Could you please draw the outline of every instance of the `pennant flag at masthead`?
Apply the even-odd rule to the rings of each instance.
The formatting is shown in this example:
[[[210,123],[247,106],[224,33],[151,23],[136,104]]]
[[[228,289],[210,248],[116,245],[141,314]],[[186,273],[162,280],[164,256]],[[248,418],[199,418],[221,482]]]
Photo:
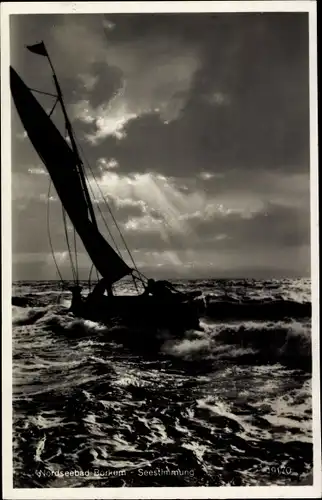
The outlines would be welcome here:
[[[44,42],[43,42],[33,45],[26,46],[27,49],[34,53],[48,57],[48,55]]]

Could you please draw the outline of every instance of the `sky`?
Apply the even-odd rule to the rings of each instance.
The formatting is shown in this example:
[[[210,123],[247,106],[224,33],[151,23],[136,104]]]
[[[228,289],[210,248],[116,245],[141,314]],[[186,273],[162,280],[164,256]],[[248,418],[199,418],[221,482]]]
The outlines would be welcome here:
[[[102,193],[110,206],[139,269],[152,277],[197,278],[266,278],[310,276],[309,108],[308,17],[305,13],[194,14],[30,15],[11,16],[11,64],[29,87],[54,93],[50,68],[44,57],[30,53],[24,47],[44,40],[60,82],[70,118],[82,151],[90,165],[96,180],[90,174],[89,182],[94,194],[94,206],[106,215],[109,227],[119,244],[118,233],[109,216]],[[12,235],[14,280],[55,279],[57,275],[48,242],[47,225],[48,174],[33,149],[12,104]],[[60,202],[52,188],[49,202],[51,236],[57,260],[64,278],[70,278],[70,266],[64,234]],[[78,241],[80,276],[87,278],[91,261]],[[54,103],[53,97],[36,95],[48,113]],[[64,133],[62,114],[57,108],[52,116],[55,124]],[[101,221],[100,226],[108,241],[109,237]]]

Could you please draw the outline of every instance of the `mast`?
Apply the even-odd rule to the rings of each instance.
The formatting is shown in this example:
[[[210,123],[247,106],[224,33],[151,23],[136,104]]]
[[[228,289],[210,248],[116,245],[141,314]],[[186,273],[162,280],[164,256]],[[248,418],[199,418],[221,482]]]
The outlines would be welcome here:
[[[74,136],[71,124],[69,119],[64,101],[62,92],[53,64],[47,51],[46,50],[48,61],[53,73],[53,78],[54,82],[57,92],[57,96],[61,105],[62,110],[64,117],[67,131],[70,138],[73,151],[77,159],[77,170],[79,174],[82,186],[92,222],[97,230],[98,228],[97,223],[93,207],[89,193],[84,173],[82,161],[80,157]]]
[[[95,228],[98,228],[96,219],[93,207],[89,193],[85,177],[81,160],[79,156],[78,150],[73,133],[72,129],[66,110],[62,95],[57,78],[55,74],[53,74],[54,81],[57,88],[58,96],[61,105],[65,120],[66,126],[71,142],[73,151],[76,156],[77,160],[77,170],[79,174],[86,201],[88,206],[89,211],[92,223],[94,224]]]
[[[12,95],[20,118],[31,142],[43,163],[47,169],[63,206],[82,241],[86,250],[94,265],[107,283],[111,285],[125,276],[132,274],[132,270],[108,243],[98,229],[95,217],[90,221],[89,215],[90,199],[86,197],[84,188],[79,169],[82,164],[78,155],[68,145],[66,141],[38,101],[11,66],[10,71],[10,83]]]

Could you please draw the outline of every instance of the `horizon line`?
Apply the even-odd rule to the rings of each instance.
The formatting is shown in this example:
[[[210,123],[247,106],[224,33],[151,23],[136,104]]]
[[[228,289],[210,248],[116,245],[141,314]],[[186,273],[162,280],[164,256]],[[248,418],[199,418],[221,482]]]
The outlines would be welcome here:
[[[209,278],[201,277],[172,277],[166,276],[158,278],[161,280],[165,279],[172,280],[184,280],[188,281],[207,280],[261,280],[270,280],[293,279],[310,279],[313,277],[305,275],[299,276],[282,276],[260,277],[247,277],[243,276],[227,277],[207,277]],[[57,279],[18,279],[12,280],[12,283],[23,282],[57,282],[61,281],[59,278]],[[72,278],[68,279],[65,279],[64,282],[72,282],[75,280]],[[77,280],[83,282],[88,282],[87,278],[82,279]],[[122,279],[118,281],[119,283]],[[91,280],[94,282],[95,280]]]

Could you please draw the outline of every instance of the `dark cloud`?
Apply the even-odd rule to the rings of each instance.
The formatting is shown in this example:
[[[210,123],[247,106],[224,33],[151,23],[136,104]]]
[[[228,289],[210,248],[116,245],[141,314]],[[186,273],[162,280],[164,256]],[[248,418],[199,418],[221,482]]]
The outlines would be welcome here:
[[[153,170],[167,174],[184,175],[200,171],[221,172],[233,168],[248,170],[253,168],[295,171],[309,169],[308,31],[306,15],[290,14],[259,15],[251,14],[240,16],[226,16],[225,21],[220,21],[219,16],[202,17],[198,20],[186,19],[179,23],[167,17],[159,22],[155,20],[158,35],[163,30],[168,36],[183,37],[191,35],[190,41],[196,39],[196,32],[202,35],[197,42],[202,59],[201,68],[196,74],[185,106],[178,118],[166,125],[157,113],[146,114],[130,121],[125,128],[126,136],[122,141],[109,136],[99,148],[117,158],[123,171],[132,172]],[[153,27],[145,25],[145,21],[134,20],[134,25],[145,26],[140,36],[150,36]],[[179,31],[174,31],[173,26],[180,25]],[[133,18],[129,18],[124,24],[132,23]],[[122,20],[117,26],[123,26]]]
[[[117,182],[106,187],[111,208],[123,230],[130,248],[136,249],[145,269],[154,268],[147,256],[149,252],[160,252],[155,258],[162,260],[161,253],[175,252],[181,259],[162,264],[173,272],[187,250],[194,252],[199,273],[212,257],[224,274],[225,257],[229,269],[250,271],[264,268],[291,271],[288,261],[292,256],[294,270],[306,272],[309,260],[309,152],[308,16],[304,13],[204,14],[73,16],[14,16],[11,22],[11,62],[29,86],[51,92],[53,88],[49,68],[43,58],[23,51],[23,46],[44,39],[56,67],[66,101],[81,147],[97,176],[104,180],[104,170],[98,168],[113,159]],[[12,121],[12,154],[14,177],[14,253],[38,256],[45,274],[48,250],[44,212],[48,178],[38,175],[22,176],[30,166],[38,166],[40,162],[28,140],[23,137],[23,130],[13,106]],[[143,173],[163,174],[173,185],[165,199],[161,197],[162,185],[147,184],[147,192],[140,186],[125,190],[124,186]],[[65,250],[59,203],[53,203],[51,225],[57,251]],[[169,228],[169,212],[182,219],[186,233],[177,224]],[[53,119],[64,134],[62,115],[57,110]],[[223,212],[206,212],[211,204],[224,206]],[[52,104],[52,98],[38,97],[48,111]],[[155,204],[150,188],[161,203],[160,207]],[[108,211],[101,202],[100,206],[108,218]],[[25,264],[18,259],[20,271]]]
[[[216,172],[234,168],[245,169],[260,168],[300,170],[309,166],[308,46],[308,20],[306,14],[245,14],[207,15],[115,16],[110,19],[117,27],[107,33],[108,43],[116,48],[125,44],[131,54],[131,42],[142,45],[138,64],[154,65],[148,55],[152,42],[143,48],[143,42],[167,40],[168,45],[162,46],[165,61],[178,44],[182,46],[184,42],[196,48],[201,66],[195,73],[191,88],[185,92],[185,104],[178,117],[166,125],[157,112],[149,112],[130,120],[125,127],[126,136],[122,141],[112,135],[93,149],[87,144],[87,155],[93,163],[101,156],[115,157],[119,161],[122,172],[141,172],[156,171],[168,174],[182,175],[203,170]],[[122,69],[102,61],[93,61],[84,73],[76,74],[66,72],[62,80],[66,101],[69,105],[88,100],[94,109],[110,100],[124,83]],[[86,133],[96,133],[97,120],[92,123],[75,124],[81,138]],[[87,76],[98,80],[92,88],[85,88],[83,77]],[[44,23],[53,29],[59,22],[45,16]],[[86,16],[88,20],[81,23],[94,25],[94,18]],[[22,65],[31,77],[31,72]],[[162,75],[162,64],[158,69]],[[27,24],[23,18],[20,23]],[[31,61],[30,55],[25,59]]]

